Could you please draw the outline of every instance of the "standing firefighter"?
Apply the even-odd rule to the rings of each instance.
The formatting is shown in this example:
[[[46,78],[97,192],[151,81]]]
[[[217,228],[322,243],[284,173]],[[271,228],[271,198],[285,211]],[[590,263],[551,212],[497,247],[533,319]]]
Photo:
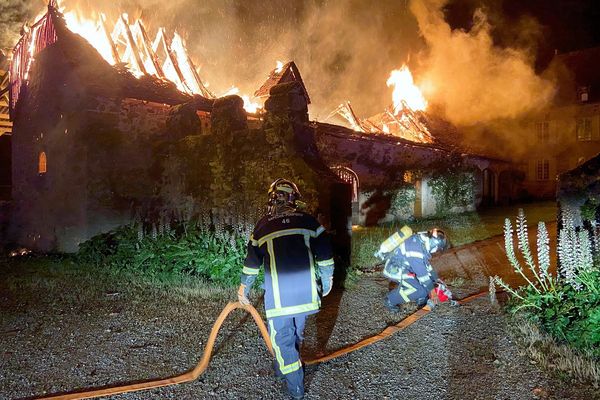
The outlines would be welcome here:
[[[241,277],[241,284],[238,291],[238,299],[243,304],[249,304],[248,295],[263,263],[265,270],[265,291],[264,300],[269,332],[275,356],[275,374],[280,378],[285,379],[289,393],[296,399],[304,398],[304,374],[299,354],[299,348],[302,342],[306,316],[319,311],[321,302],[316,277],[316,266],[318,266],[321,278],[322,296],[326,296],[332,290],[334,263],[329,237],[324,228],[310,215],[297,210],[296,202],[300,197],[299,189],[292,181],[278,178],[270,187],[268,193],[268,214],[257,223],[249,242],[247,255]]]
[[[399,311],[398,305],[415,301],[418,307],[427,306],[432,309],[437,302],[451,299],[451,294],[438,278],[436,273],[430,263],[431,255],[436,252],[445,250],[448,246],[448,241],[443,231],[435,228],[429,231],[413,234],[409,226],[404,226],[400,231],[395,233],[382,243],[379,250],[375,255],[385,261],[385,265],[383,273],[388,279],[398,282],[398,287],[390,291],[385,300],[386,307],[393,311]]]

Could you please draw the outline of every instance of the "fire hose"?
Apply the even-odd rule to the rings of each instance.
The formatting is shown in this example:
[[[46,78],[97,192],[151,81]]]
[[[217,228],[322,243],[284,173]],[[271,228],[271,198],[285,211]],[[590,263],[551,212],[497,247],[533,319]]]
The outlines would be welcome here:
[[[103,396],[107,396],[173,385],[188,382],[195,380],[207,370],[217,335],[222,325],[230,313],[237,308],[241,308],[250,313],[258,327],[269,352],[273,355],[272,347],[267,329],[260,315],[252,305],[243,305],[238,302],[230,302],[224,308],[216,320],[212,328],[201,359],[194,369],[180,375],[162,379],[141,382],[119,386],[107,387],[78,392],[59,394],[36,398],[35,400],[67,400],[93,398]],[[306,365],[312,365],[328,361],[357,350],[384,339],[404,329],[428,314],[430,310],[421,308],[394,325],[388,327],[378,334],[324,356],[302,362]],[[465,298],[457,302],[460,304],[465,304],[488,293],[482,292]]]

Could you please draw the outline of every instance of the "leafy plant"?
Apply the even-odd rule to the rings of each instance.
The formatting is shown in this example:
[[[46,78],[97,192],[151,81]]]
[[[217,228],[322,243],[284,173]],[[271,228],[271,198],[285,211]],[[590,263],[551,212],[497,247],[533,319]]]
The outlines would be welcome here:
[[[246,251],[246,246],[252,227],[242,223],[233,223],[214,216],[203,221],[194,221],[153,224],[146,228],[139,223],[118,228],[110,232],[96,236],[81,245],[78,254],[80,261],[99,266],[138,272],[148,276],[183,275],[195,275],[222,286],[232,286],[239,283],[239,276]]]
[[[572,218],[568,212],[563,213],[563,228],[559,234],[558,247],[559,273],[555,277],[550,271],[549,240],[547,231],[543,222],[538,223],[537,246],[537,263],[530,248],[527,230],[527,223],[524,213],[520,209],[516,223],[516,244],[526,266],[523,267],[515,251],[515,241],[513,228],[509,219],[505,219],[504,237],[507,257],[514,270],[525,280],[526,284],[514,290],[500,278],[496,276],[490,286],[497,284],[506,290],[511,297],[508,309],[514,313],[519,312],[527,319],[538,324],[547,332],[560,341],[568,343],[574,347],[588,351],[595,357],[600,357],[600,270],[593,260],[594,247],[587,230],[576,231]]]
[[[428,182],[432,190],[432,194],[436,201],[438,214],[442,215],[453,207],[458,207],[467,206],[473,203],[475,190],[475,176],[469,171],[448,171],[442,174],[434,176]]]
[[[393,214],[396,214],[402,216],[410,216],[414,213],[412,209],[416,196],[416,190],[413,184],[409,184],[401,187],[394,192],[391,199],[390,210]]]

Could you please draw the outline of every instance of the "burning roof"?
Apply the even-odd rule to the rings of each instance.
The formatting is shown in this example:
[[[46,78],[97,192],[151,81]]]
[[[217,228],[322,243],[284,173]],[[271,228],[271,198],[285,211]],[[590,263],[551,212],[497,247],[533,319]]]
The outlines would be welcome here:
[[[428,126],[424,123],[425,115],[422,111],[415,111],[411,109],[406,105],[395,113],[392,108],[387,108],[384,112],[365,119],[359,119],[356,115],[349,101],[345,102],[336,108],[329,116],[337,114],[346,119],[354,130],[365,133],[387,134],[393,136],[399,137],[411,141],[421,143],[433,143],[434,139],[429,131]]]
[[[276,68],[270,73],[268,78],[258,90],[254,94],[255,97],[268,97],[272,87],[278,84],[292,82],[299,82],[301,85],[308,104],[310,104],[310,98],[307,91],[299,71],[296,65],[292,60],[286,63],[279,62]]]
[[[425,143],[433,143],[434,139],[425,122],[427,118],[424,111],[427,107],[427,103],[420,90],[414,83],[409,68],[405,65],[400,69],[392,71],[386,83],[394,87],[393,94],[393,105],[386,108],[384,112],[367,118],[358,118],[349,101],[341,104],[329,115],[327,119],[335,115],[339,115],[347,121],[354,130],[365,133],[387,134],[414,142]]]
[[[121,92],[129,97],[171,104],[178,104],[200,96],[208,100],[215,97],[203,84],[192,61],[188,55],[181,37],[175,33],[171,40],[167,36],[164,29],[160,28],[152,42],[143,24],[139,20],[130,26],[127,15],[122,15],[115,24],[113,30],[109,31],[106,20],[102,15],[97,23],[85,24],[68,14],[64,15],[58,11],[55,0],[48,4],[48,11],[26,31],[13,50],[10,79],[11,83],[10,98],[11,112],[15,109],[22,87],[27,85],[32,64],[40,52],[47,47],[59,42],[66,59],[78,65],[77,72],[87,85],[102,92],[111,91]],[[107,83],[113,84],[113,87],[107,87]]]

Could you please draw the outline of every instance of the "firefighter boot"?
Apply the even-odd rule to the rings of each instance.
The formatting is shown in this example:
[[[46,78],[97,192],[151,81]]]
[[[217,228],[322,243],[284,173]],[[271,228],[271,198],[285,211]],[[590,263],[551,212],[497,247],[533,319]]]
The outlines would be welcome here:
[[[402,310],[397,306],[391,303],[388,297],[386,297],[384,301],[384,306],[391,312],[398,312]]]

